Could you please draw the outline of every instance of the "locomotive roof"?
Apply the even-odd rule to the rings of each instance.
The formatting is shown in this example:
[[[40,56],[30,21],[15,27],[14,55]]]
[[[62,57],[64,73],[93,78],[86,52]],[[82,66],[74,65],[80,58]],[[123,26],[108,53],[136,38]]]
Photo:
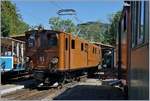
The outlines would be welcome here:
[[[44,29],[42,30],[30,30],[25,32],[25,34],[31,34],[29,32],[37,31],[42,32],[47,31],[47,32],[60,33],[66,33],[64,32],[53,30],[48,30]]]

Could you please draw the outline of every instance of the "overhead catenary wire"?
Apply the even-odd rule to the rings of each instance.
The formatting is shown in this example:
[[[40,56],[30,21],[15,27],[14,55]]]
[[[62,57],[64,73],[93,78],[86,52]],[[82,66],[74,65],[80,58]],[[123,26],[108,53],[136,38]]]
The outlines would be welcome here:
[[[59,9],[65,9],[59,5],[57,5],[59,4],[55,2],[57,1],[51,1],[51,4],[54,4],[52,5]],[[82,22],[79,18],[76,12],[76,15],[74,17],[77,21],[78,22],[82,23]]]
[[[51,1],[50,0],[51,4],[54,4],[52,5],[59,9],[61,9],[63,8],[59,6],[56,2],[57,1]]]
[[[59,4],[55,2],[57,1],[51,1],[51,4],[60,10],[57,12],[59,18],[61,18],[63,16],[69,16],[67,15],[71,16],[69,15],[73,16],[73,17],[77,22],[78,24],[83,22],[79,19],[79,18],[75,10],[73,9],[65,9],[59,5],[57,5]],[[61,11],[69,11],[69,10],[73,12],[74,12],[74,14],[72,13],[64,14],[60,14]],[[80,34],[80,29],[76,32],[78,36],[79,32]]]
[[[71,11],[76,12],[75,14],[72,14],[70,13],[70,14],[58,14],[59,12],[56,13],[58,14],[59,18],[61,18],[62,16],[72,16],[77,22],[80,25],[81,24],[81,25],[88,25],[86,23],[83,23],[83,21],[81,19],[79,19],[79,17],[78,17],[78,13],[75,11],[74,10],[71,10]],[[58,3],[56,3],[56,1],[51,1],[54,6],[59,9],[58,11],[63,11],[64,10],[64,11],[68,11],[64,9],[63,7],[61,7],[60,5],[58,5]],[[76,28],[76,36],[78,36],[80,34],[81,31],[81,28],[77,26],[78,28]],[[89,31],[90,30],[90,27],[87,27],[87,30],[85,32],[87,34]],[[65,31],[65,26],[64,28],[63,31]],[[70,9],[69,9],[70,10]],[[71,25],[70,25],[71,26]],[[68,27],[69,27],[69,26]]]

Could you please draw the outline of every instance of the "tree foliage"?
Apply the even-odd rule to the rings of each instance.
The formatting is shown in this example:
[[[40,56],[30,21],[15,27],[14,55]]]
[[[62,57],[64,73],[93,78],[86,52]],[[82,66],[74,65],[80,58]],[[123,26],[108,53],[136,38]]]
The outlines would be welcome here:
[[[111,23],[108,29],[107,31],[106,29],[105,35],[107,35],[105,39],[109,41],[107,42],[111,44],[111,45],[115,45],[116,41],[116,39],[118,31],[118,26],[121,15],[121,11],[118,11],[116,14],[112,15],[110,19],[109,19]]]
[[[88,40],[92,41],[99,42],[106,44],[115,45],[116,43],[116,39],[118,31],[118,24],[120,19],[121,13],[121,11],[118,11],[116,14],[112,15],[111,16],[109,20],[110,20],[110,24],[103,24],[99,22],[91,23],[83,24],[82,26],[82,24],[79,26],[81,30],[81,37],[83,37]]]
[[[78,28],[80,31],[79,36],[87,40],[94,42],[102,42],[104,39],[103,30],[105,29],[101,26],[103,25],[98,21],[94,22],[90,22],[82,24],[80,24],[79,23]]]
[[[72,32],[73,33],[77,32],[76,31],[76,25],[72,22],[74,21],[67,19],[68,20],[64,20],[58,17],[53,17],[49,19],[49,24],[51,25],[51,29],[53,30],[64,31],[70,33]]]
[[[19,10],[17,10],[15,4],[13,4],[9,1],[2,1],[1,4],[1,26],[2,36],[6,36],[20,34],[25,33],[23,32],[29,28],[28,24],[27,24],[23,21],[19,12]]]
[[[118,29],[118,24],[121,14],[121,13],[119,10],[116,14],[112,15],[111,16],[109,20],[110,20],[110,24],[108,24],[102,23],[98,21],[92,22],[88,22],[80,24],[77,25],[77,26],[73,23],[74,22],[68,19],[67,20],[63,20],[58,17],[54,17],[50,18],[49,23],[51,25],[51,29],[54,30],[64,31],[66,32],[80,34],[78,35],[84,39],[94,42],[100,42],[106,44],[115,45],[116,41],[116,36],[118,32],[117,33]]]

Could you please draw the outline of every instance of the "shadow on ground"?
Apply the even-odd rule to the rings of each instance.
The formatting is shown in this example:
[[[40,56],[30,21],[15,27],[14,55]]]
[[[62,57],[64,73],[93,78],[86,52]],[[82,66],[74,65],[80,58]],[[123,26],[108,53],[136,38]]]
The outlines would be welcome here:
[[[87,85],[78,85],[74,87],[66,90],[66,91],[54,98],[53,100],[124,100],[126,99],[122,90],[118,88],[110,86],[103,86]]]

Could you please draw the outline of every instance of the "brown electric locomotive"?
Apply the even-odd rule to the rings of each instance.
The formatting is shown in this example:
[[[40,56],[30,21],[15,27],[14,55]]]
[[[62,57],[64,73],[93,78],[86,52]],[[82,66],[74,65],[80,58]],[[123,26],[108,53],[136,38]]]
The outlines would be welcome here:
[[[31,31],[26,32],[26,51],[27,61],[27,65],[33,72],[35,80],[36,79],[43,82],[44,83],[49,83],[53,81],[57,82],[55,81],[61,82],[66,78],[71,78],[75,76],[83,74],[83,72],[88,71],[86,72],[91,73],[98,69],[98,65],[100,68],[101,60],[101,48],[93,44],[81,39],[77,36],[73,36],[72,34],[68,33],[50,30],[33,30]]]

